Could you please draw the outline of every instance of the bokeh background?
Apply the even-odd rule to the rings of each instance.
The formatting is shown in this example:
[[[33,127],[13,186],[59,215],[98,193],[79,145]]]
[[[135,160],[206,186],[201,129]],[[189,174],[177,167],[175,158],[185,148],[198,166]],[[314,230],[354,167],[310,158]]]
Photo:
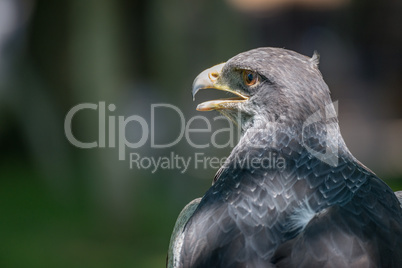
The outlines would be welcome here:
[[[395,190],[402,190],[402,1],[312,0],[228,0],[224,1],[136,0],[0,0],[0,267],[164,267],[171,230],[182,207],[191,200],[202,195],[210,185],[216,169],[191,167],[184,173],[177,169],[159,170],[153,174],[150,170],[130,168],[128,160],[119,161],[117,148],[80,149],[69,143],[64,132],[64,119],[69,110],[80,103],[115,104],[115,111],[106,110],[106,116],[140,116],[150,123],[152,104],[167,103],[177,106],[188,119],[200,113],[194,110],[198,102],[213,97],[214,92],[203,92],[193,103],[190,92],[192,81],[199,72],[240,52],[260,46],[284,47],[311,56],[315,50],[321,54],[320,69],[332,92],[333,99],[339,101],[339,115],[342,133],[352,153],[381,177]],[[194,149],[183,139],[175,146],[163,149],[152,149],[149,141],[138,149],[126,149],[144,156],[168,156],[172,152],[181,156],[194,156],[195,152],[221,157],[229,154],[231,147]],[[74,135],[81,141],[97,141],[99,132],[98,111],[86,109],[77,114],[72,125]],[[155,140],[160,143],[175,140],[181,122],[174,110],[160,110],[155,116]],[[139,124],[133,123],[126,129],[127,140],[138,141],[143,132]],[[212,120],[218,114],[211,112],[203,114],[211,119],[213,131],[228,123]],[[206,134],[193,138],[199,143],[207,143],[210,137]]]

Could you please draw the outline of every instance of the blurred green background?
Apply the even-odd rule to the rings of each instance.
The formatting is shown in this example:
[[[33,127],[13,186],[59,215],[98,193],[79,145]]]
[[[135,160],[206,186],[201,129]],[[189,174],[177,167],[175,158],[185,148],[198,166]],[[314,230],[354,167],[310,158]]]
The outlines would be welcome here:
[[[262,46],[284,47],[311,56],[316,49],[321,55],[320,68],[335,100],[339,100],[339,114],[342,133],[353,154],[382,178],[395,190],[402,190],[402,8],[401,1],[291,0],[162,1],[92,0],[0,0],[0,267],[164,267],[170,235],[177,216],[186,203],[202,195],[210,185],[216,169],[190,167],[184,174],[178,169],[156,170],[130,168],[128,154],[134,152],[146,157],[169,156],[171,152],[181,156],[191,157],[197,152],[220,157],[228,155],[231,147],[193,149],[184,138],[171,148],[153,149],[149,140],[139,148],[126,150],[126,160],[118,160],[118,148],[103,148],[81,149],[74,146],[67,140],[64,131],[65,116],[71,108],[82,103],[115,104],[115,111],[106,110],[106,115],[111,117],[138,115],[151,123],[151,104],[168,103],[180,108],[187,120],[199,113],[195,109],[197,103],[215,93],[208,92],[193,103],[190,92],[192,81],[198,73],[243,51]],[[87,142],[98,140],[99,125],[98,110],[86,110],[78,112],[72,123],[73,134],[79,140]],[[155,138],[159,144],[177,138],[180,119],[173,110],[159,110],[154,116]],[[132,142],[138,141],[143,132],[139,124],[128,124],[125,135]],[[201,114],[211,119],[213,131],[228,125],[222,120],[213,121],[217,113]],[[194,141],[200,145],[211,140],[208,134],[194,136]],[[204,126],[199,121],[193,128]],[[224,141],[229,137],[223,135],[219,140]]]

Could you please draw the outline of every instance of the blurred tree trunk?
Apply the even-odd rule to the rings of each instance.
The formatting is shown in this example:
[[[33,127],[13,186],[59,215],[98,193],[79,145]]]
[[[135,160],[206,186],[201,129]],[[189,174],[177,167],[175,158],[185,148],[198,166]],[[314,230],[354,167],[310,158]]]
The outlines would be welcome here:
[[[106,120],[108,116],[108,105],[118,100],[126,83],[124,78],[125,70],[124,58],[126,53],[124,43],[128,41],[122,31],[123,21],[119,1],[99,0],[84,1],[74,0],[71,3],[71,11],[69,15],[70,29],[70,67],[73,95],[73,104],[88,102],[97,104],[101,101],[106,101]],[[133,172],[127,168],[127,163],[117,162],[118,156],[115,150],[107,149],[108,145],[106,141],[106,148],[96,148],[84,152],[85,171],[87,170],[88,187],[92,192],[93,200],[98,208],[98,211],[114,224],[127,224],[132,208],[133,187],[129,187],[134,183]],[[98,125],[92,121],[98,121],[98,111],[91,111],[89,116],[80,121],[79,130],[93,139],[98,136]],[[108,125],[106,124],[106,133],[108,133]]]

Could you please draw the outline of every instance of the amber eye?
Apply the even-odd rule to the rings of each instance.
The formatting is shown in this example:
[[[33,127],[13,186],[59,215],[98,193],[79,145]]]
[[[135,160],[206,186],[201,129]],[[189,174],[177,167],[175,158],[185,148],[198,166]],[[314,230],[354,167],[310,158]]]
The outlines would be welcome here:
[[[258,77],[257,73],[248,70],[244,70],[246,71],[243,71],[243,79],[246,85],[249,86],[255,85],[258,81]]]

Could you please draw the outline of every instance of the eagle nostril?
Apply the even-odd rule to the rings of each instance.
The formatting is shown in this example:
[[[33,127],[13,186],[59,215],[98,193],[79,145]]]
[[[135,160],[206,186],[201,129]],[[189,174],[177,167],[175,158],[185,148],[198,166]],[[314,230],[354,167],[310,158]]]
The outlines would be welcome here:
[[[215,71],[211,72],[210,71],[209,76],[210,80],[213,81],[217,80],[219,76],[219,73]]]

